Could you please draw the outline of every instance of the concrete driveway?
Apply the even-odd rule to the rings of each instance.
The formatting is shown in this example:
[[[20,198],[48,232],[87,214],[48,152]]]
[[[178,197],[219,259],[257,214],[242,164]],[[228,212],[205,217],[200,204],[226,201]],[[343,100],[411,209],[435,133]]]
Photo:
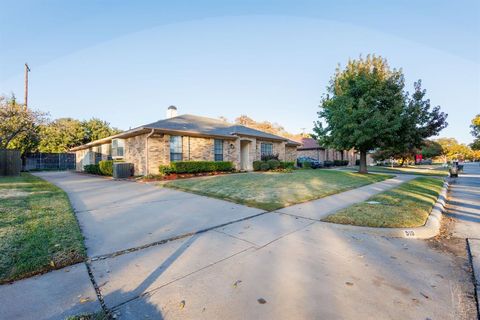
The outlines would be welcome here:
[[[42,177],[62,187],[69,194],[82,228],[90,256],[106,255],[88,263],[101,302],[120,319],[392,319],[474,319],[475,313],[474,288],[468,268],[468,258],[463,243],[458,242],[455,250],[448,249],[451,244],[440,239],[433,241],[388,238],[364,233],[360,230],[348,231],[336,228],[327,223],[289,213],[273,212],[262,214],[260,210],[182,192],[129,182],[110,181],[102,178],[70,173],[41,173]],[[137,250],[109,256],[114,252],[213,227],[217,228]],[[316,217],[322,216],[332,208],[324,204],[333,202],[326,197],[326,202],[316,201]],[[24,319],[35,319],[35,313],[29,313]],[[49,319],[61,319],[58,312]]]
[[[228,202],[156,186],[125,181],[114,181],[105,178],[69,172],[40,172],[35,174],[57,185],[67,192],[77,216],[85,239],[88,255],[93,257],[111,254],[123,250],[140,247],[160,241],[207,229],[233,221],[256,215],[264,211]]]

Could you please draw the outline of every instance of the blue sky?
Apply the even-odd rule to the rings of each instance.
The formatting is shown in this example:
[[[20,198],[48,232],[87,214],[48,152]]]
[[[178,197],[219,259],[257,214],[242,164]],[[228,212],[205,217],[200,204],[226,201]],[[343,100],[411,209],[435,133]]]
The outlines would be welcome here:
[[[449,127],[440,135],[455,137],[465,143],[472,142],[468,126],[474,115],[480,111],[480,1],[399,1],[150,1],[1,1],[0,26],[0,94],[14,93],[23,102],[23,63],[28,62],[31,67],[29,105],[48,112],[54,117],[72,117],[82,119],[98,116],[123,129],[162,119],[167,106],[175,104],[181,112],[215,117],[224,116],[231,120],[243,113],[255,119],[276,122],[292,132],[311,131],[321,97],[338,63],[345,64],[348,59],[371,53],[385,56],[392,67],[403,68],[408,90],[412,90],[414,81],[421,78],[433,105],[440,105],[449,115]]]

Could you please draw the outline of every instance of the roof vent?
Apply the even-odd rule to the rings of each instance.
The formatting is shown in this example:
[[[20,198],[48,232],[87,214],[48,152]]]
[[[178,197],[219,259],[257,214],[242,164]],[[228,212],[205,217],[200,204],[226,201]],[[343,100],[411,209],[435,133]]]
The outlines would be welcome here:
[[[177,109],[176,107],[172,105],[173,106],[169,106],[166,113],[166,117],[167,119],[172,118],[177,116]]]

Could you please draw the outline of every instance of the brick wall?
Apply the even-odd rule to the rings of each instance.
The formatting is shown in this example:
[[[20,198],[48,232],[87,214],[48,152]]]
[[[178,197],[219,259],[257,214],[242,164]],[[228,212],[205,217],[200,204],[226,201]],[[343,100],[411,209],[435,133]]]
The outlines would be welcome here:
[[[286,156],[285,161],[294,162],[296,161],[297,157],[297,147],[295,146],[285,146],[285,150]]]
[[[145,140],[147,134],[143,134],[124,139],[125,146],[124,151],[124,159],[126,162],[133,163],[134,167],[134,175],[144,175],[146,171],[145,164],[146,163]]]

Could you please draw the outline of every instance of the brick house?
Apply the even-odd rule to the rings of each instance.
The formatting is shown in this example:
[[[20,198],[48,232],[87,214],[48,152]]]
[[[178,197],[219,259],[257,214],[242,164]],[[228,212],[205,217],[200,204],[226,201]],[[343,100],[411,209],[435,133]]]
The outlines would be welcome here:
[[[301,146],[297,148],[298,157],[305,156],[310,157],[317,160],[321,162],[325,161],[344,160],[348,160],[350,165],[354,165],[357,158],[357,153],[353,150],[346,150],[340,151],[333,149],[323,147],[318,144],[318,141],[312,138],[301,138]]]
[[[167,165],[172,161],[231,161],[237,170],[253,170],[253,161],[260,160],[262,154],[278,154],[281,161],[295,161],[297,157],[297,148],[300,144],[294,141],[275,135],[239,125],[229,123],[221,120],[187,114],[176,116],[176,108],[172,106],[167,111],[167,118],[162,120],[135,128],[110,137],[94,141],[71,149],[76,153],[76,171],[82,171],[85,165],[97,163],[101,160],[112,159],[120,159],[134,164],[134,175],[158,174],[159,165]]]

